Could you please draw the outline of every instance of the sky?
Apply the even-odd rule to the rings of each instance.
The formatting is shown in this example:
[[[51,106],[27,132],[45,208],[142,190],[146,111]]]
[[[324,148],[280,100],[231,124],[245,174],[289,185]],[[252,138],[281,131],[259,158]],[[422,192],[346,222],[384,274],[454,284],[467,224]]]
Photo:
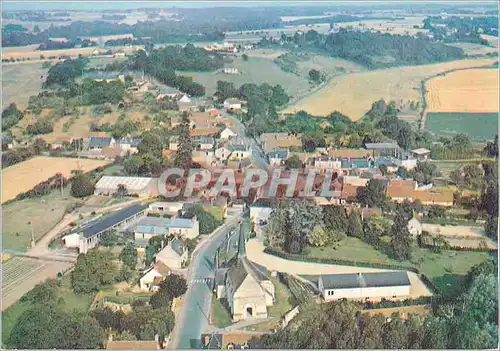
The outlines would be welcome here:
[[[288,1],[284,0],[272,1],[232,1],[228,0],[224,1],[133,1],[128,0],[118,1],[95,0],[89,1],[73,1],[69,0],[49,1],[38,0],[40,1],[20,0],[15,1],[7,0],[3,0],[2,5],[4,11],[21,10],[106,10],[114,9],[119,10],[138,8],[155,7],[181,7],[185,8],[192,7],[223,7],[245,6],[250,7],[268,5],[277,6],[303,5],[340,4],[353,5],[353,3],[366,4],[370,4],[394,2],[401,2],[392,0],[387,1],[362,1],[358,0],[344,1]],[[494,3],[496,1],[476,1],[454,1],[449,3]],[[444,1],[431,1],[435,3],[441,3]],[[420,0],[415,2],[421,3],[426,1]]]

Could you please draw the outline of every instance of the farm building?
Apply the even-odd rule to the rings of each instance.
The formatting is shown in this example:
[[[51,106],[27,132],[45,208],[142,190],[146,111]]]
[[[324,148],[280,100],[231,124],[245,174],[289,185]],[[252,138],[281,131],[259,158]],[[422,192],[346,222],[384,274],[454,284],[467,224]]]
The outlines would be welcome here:
[[[145,213],[146,205],[132,205],[91,222],[80,228],[75,232],[62,238],[66,247],[78,249],[79,253],[85,253],[99,244],[102,233],[112,230],[117,230],[126,227],[133,221],[143,216]]]
[[[318,287],[323,297],[327,301],[336,300],[345,298],[350,299],[393,298],[410,296],[410,290],[411,284],[408,275],[406,271],[394,271],[392,272],[368,273],[336,274],[320,275],[318,283]]]
[[[184,203],[182,202],[155,202],[150,204],[148,208],[148,212],[163,215],[167,214],[170,215],[177,215],[179,211],[181,211],[183,207]]]
[[[144,177],[133,177],[111,176],[104,176],[96,183],[94,194],[97,195],[111,195],[117,192],[119,186],[121,185],[125,186],[128,195],[150,196],[154,194],[157,185],[154,178]]]

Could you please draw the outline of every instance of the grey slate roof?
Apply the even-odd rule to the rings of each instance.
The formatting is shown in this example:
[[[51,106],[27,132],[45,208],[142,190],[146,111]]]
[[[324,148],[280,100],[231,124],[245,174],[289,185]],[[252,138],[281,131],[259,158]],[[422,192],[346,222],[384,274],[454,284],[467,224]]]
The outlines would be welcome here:
[[[268,155],[270,159],[272,158],[276,158],[284,160],[288,157],[288,150],[277,150],[270,152]]]
[[[120,144],[129,145],[132,147],[137,147],[142,140],[142,138],[124,138],[119,141]]]
[[[82,233],[85,238],[89,238],[108,229],[117,224],[137,214],[147,208],[147,205],[136,204],[125,208],[119,211],[112,213],[85,226],[78,231],[78,232]]]
[[[170,228],[191,228],[193,227],[193,223],[191,219],[177,217],[170,222]]]
[[[397,271],[393,272],[367,273],[341,274],[321,275],[324,289],[340,289],[353,288],[376,287],[403,286],[409,286],[410,282],[406,271]]]
[[[111,138],[109,137],[91,137],[89,141],[89,147],[97,147],[104,148],[109,147],[109,146],[111,142]]]
[[[174,250],[177,254],[182,255],[184,252],[186,247],[184,243],[180,240],[179,239],[175,239],[170,242],[173,252]]]

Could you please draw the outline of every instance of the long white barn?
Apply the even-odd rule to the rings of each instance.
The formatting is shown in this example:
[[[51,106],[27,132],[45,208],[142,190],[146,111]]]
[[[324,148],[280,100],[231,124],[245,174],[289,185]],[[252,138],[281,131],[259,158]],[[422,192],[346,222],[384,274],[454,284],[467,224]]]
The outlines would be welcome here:
[[[363,299],[396,298],[406,297],[410,296],[410,292],[411,284],[408,275],[406,271],[395,271],[391,272],[369,273],[340,274],[321,275],[318,282],[318,287],[325,300],[329,301],[347,298],[348,299]]]

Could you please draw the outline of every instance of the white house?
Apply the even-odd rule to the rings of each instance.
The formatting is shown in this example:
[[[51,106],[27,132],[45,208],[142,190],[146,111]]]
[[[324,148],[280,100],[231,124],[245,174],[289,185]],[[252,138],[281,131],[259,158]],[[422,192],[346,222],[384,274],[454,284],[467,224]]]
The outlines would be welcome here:
[[[239,99],[233,98],[229,98],[224,101],[224,110],[225,108],[228,112],[232,112],[241,110],[241,102]]]
[[[134,154],[138,152],[138,146],[142,140],[142,138],[122,138],[118,143],[120,150],[126,153]]]
[[[226,160],[229,156],[231,153],[231,151],[227,145],[223,145],[215,150],[215,157],[220,160]]]
[[[237,133],[230,129],[231,128],[226,127],[220,134],[220,138],[223,140],[228,140],[233,137],[237,136]]]
[[[251,148],[243,145],[230,145],[229,149],[230,149],[231,153],[229,157],[232,160],[240,160],[251,157],[252,153]]]
[[[410,233],[411,234],[414,236],[416,236],[422,234],[422,225],[418,219],[414,217],[410,220],[409,221],[407,226]]]
[[[279,166],[283,165],[284,161],[288,158],[288,154],[289,154],[288,150],[276,150],[268,153],[269,162],[271,166]]]
[[[369,273],[333,274],[325,275],[321,275],[318,282],[318,287],[324,299],[329,301],[347,298],[348,299],[361,299],[402,298],[410,296],[410,292],[411,284],[408,275],[406,271],[389,271],[391,272]]]
[[[188,258],[188,249],[182,241],[178,239],[174,239],[167,244],[160,252],[158,252],[155,259],[157,263],[160,262],[173,269],[179,269],[183,268]]]
[[[213,137],[209,136],[197,136],[193,138],[193,143],[196,149],[203,150],[212,150],[214,146],[215,142]]]
[[[191,239],[195,238],[199,236],[199,223],[195,215],[191,218],[186,218],[178,217],[174,219],[170,222],[168,234],[171,235]]]
[[[139,280],[139,285],[141,290],[146,291],[157,291],[159,288],[159,283],[164,280],[166,276],[170,275],[171,272],[168,266],[161,262],[156,262],[153,266],[146,270],[142,276]]]

